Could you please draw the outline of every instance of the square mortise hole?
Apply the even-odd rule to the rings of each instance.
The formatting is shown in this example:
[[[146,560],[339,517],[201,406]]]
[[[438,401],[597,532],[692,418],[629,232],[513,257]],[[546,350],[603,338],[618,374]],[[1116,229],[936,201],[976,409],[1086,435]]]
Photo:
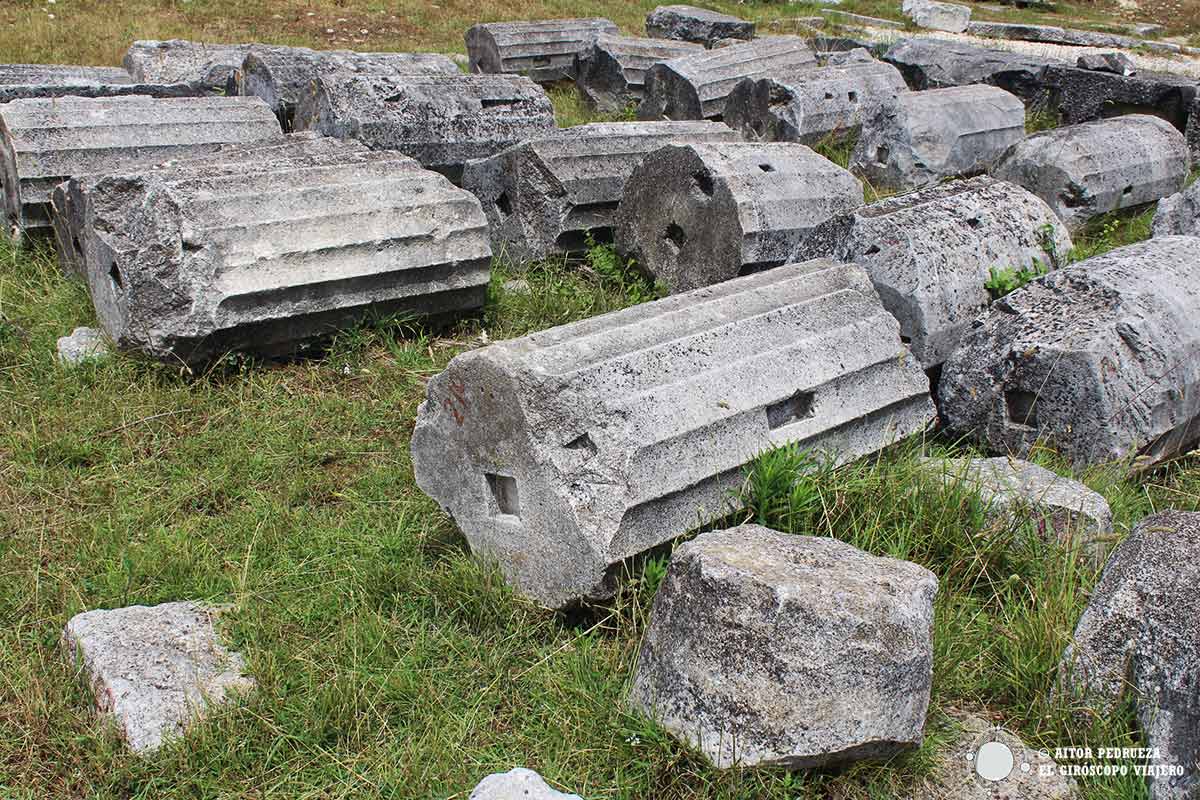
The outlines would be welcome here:
[[[519,502],[517,482],[513,477],[490,473],[485,473],[486,481],[492,498],[494,515],[509,515],[519,517]]]
[[[801,391],[786,399],[766,407],[767,420],[769,429],[773,430],[801,420],[813,417],[815,396],[813,392]]]
[[[1014,424],[1025,427],[1037,428],[1036,405],[1037,396],[1033,393],[1021,390],[1009,390],[1005,395],[1008,416],[1010,421]]]

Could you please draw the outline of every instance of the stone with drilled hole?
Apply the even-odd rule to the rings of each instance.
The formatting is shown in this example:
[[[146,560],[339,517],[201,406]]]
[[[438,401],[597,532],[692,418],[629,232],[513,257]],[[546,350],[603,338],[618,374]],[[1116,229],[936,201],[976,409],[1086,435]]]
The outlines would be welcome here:
[[[1072,230],[1080,229],[1092,218],[1115,210],[1143,205],[1178,192],[1183,186],[1189,171],[1189,153],[1184,135],[1160,118],[1143,115],[1130,115],[1111,119],[1064,127],[1035,134],[1011,149],[992,172],[996,177],[1022,186],[1042,198]]]
[[[468,162],[463,171],[462,186],[478,197],[488,218],[493,251],[520,262],[540,259],[559,253],[572,253],[586,249],[589,235],[597,242],[611,242],[616,214],[627,179],[647,154],[670,143],[737,140],[736,132],[721,123],[703,121],[595,123],[564,129],[546,137],[527,140],[486,159]]]
[[[74,366],[89,361],[99,360],[108,355],[108,344],[102,331],[88,327],[76,327],[69,336],[60,337],[57,341],[57,355],[60,362],[68,366]]]
[[[470,73],[522,75],[540,83],[574,79],[574,61],[576,54],[588,47],[602,34],[615,35],[619,33],[617,26],[609,20],[601,18],[584,18],[534,21],[497,22],[474,25],[465,34]]]
[[[66,626],[62,639],[64,650],[78,663],[94,693],[99,711],[111,717],[132,751],[141,755],[149,754],[170,739],[181,735],[213,706],[227,701],[231,693],[249,691],[255,683],[244,675],[245,665],[240,654],[225,649],[213,625],[216,610],[191,602],[174,602],[151,607],[141,606],[84,612],[73,617]]]
[[[59,97],[106,97],[128,95],[142,95],[160,97],[192,97],[206,93],[206,89],[197,85],[176,83],[166,84],[135,83],[129,74],[120,68],[105,67],[12,64],[0,64],[0,104],[19,99]]]
[[[856,266],[817,261],[782,267],[460,354],[428,384],[411,445],[417,485],[452,516],[479,557],[497,562],[511,585],[538,603],[558,609],[586,597],[611,597],[624,560],[734,511],[745,465],[766,448],[795,443],[840,463],[868,454],[923,428],[934,416],[926,377],[901,344],[895,320],[884,311],[866,273]]]
[[[1079,467],[1133,458],[1135,467],[1152,464],[1185,452],[1200,436],[1200,323],[1195,311],[1200,299],[1200,238],[1171,236],[1122,247],[1045,276],[995,302],[964,335],[944,366],[939,388],[942,417],[952,433],[974,437],[997,452],[1023,456],[1041,439]]]
[[[996,86],[1010,92],[1027,101],[1037,97],[1041,90],[1041,73],[1052,60],[1036,56],[980,47],[962,42],[928,38],[909,38],[898,41],[889,48],[882,58],[899,69],[911,89],[919,91],[972,85],[982,83]]]
[[[986,172],[1007,149],[1025,137],[1025,106],[1018,97],[995,86],[973,85],[960,87],[903,93],[880,107],[873,116],[864,121],[861,135],[851,156],[849,167],[875,187],[901,191],[921,188],[952,176],[966,176]]]
[[[1159,201],[1152,225],[1153,236],[1179,235],[1200,236],[1200,183],[1193,183],[1189,188]]]
[[[961,34],[966,28],[971,18],[971,9],[965,5],[929,0],[903,0],[902,11],[916,26],[927,29]]]
[[[692,43],[634,37],[600,35],[594,43],[576,56],[575,71],[576,87],[583,98],[596,110],[606,112],[618,112],[640,103],[644,93],[645,73],[654,64],[701,51],[703,46]]]
[[[715,42],[725,40],[752,40],[755,36],[755,24],[730,15],[688,5],[669,5],[657,7],[646,16],[645,30],[648,37],[698,43],[711,48]]]
[[[833,538],[785,534],[756,525],[705,533],[676,549],[651,611],[628,701],[721,768],[764,766],[815,768],[868,759],[885,759],[920,745],[931,692],[933,602],[939,582],[930,571],[913,563],[874,556]]]
[[[515,768],[505,773],[495,773],[484,778],[471,793],[468,800],[583,800],[578,795],[559,792],[551,788],[539,774],[526,768]]]
[[[134,41],[126,53],[122,64],[135,81],[149,83],[194,83],[218,90],[226,90],[253,44],[213,44],[177,39],[167,41],[147,40]]]

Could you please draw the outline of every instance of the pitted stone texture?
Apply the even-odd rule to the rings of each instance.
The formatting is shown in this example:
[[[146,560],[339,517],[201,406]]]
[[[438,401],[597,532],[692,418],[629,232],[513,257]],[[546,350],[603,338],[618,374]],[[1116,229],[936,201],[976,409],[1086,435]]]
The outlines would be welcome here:
[[[1200,93],[1197,94],[1188,107],[1187,119],[1185,128],[1185,132],[1191,156],[1194,163],[1200,164]]]
[[[60,337],[57,341],[57,355],[60,362],[68,366],[74,366],[88,361],[101,359],[108,355],[108,348],[107,341],[101,331],[87,327],[76,327],[69,336]]]
[[[611,241],[618,206],[628,178],[647,154],[667,144],[689,142],[737,141],[737,133],[719,122],[693,121],[685,122],[634,122],[596,123],[564,129],[551,136],[525,141],[488,158],[466,164],[461,185],[478,197],[488,219],[493,251],[519,261],[528,261],[586,249],[589,232],[595,241]]]
[[[484,778],[470,794],[469,800],[583,800],[578,795],[559,792],[551,788],[537,772],[523,768],[516,768],[506,773],[495,773]]]
[[[600,35],[593,44],[577,55],[574,69],[577,89],[590,105],[602,112],[618,112],[641,102],[644,93],[645,73],[653,64],[702,51],[703,47],[694,43],[632,37]]]
[[[966,29],[971,17],[971,9],[963,5],[932,0],[904,0],[902,4],[902,12],[918,27],[954,33],[961,33]]]
[[[349,51],[318,51],[297,47],[253,46],[248,52],[236,77],[237,94],[261,97],[278,116],[285,130],[292,130],[295,111],[301,97],[312,90],[313,81],[320,75],[331,72],[343,75],[369,74],[396,75],[432,74],[461,75],[457,65],[447,56],[434,53],[360,53]]]
[[[1183,765],[1184,775],[1148,778],[1151,800],[1189,800],[1200,794],[1200,781],[1195,766],[1200,758],[1200,708],[1195,689],[1200,680],[1200,595],[1194,590],[1200,581],[1200,513],[1166,511],[1144,518],[1112,554],[1073,635],[1073,644],[1065,650],[1059,672],[1062,693],[1098,707],[1104,715],[1111,714],[1126,697],[1133,696],[1147,747],[1157,749],[1161,758],[1148,762],[1155,765]]]
[[[949,182],[868,205],[833,218],[810,234],[792,254],[796,261],[820,256],[859,264],[869,273],[886,309],[900,322],[901,335],[926,370],[944,363],[966,329],[989,305],[992,298],[986,287],[991,268],[1020,270],[1037,262],[1049,270],[1071,250],[1072,242],[1063,224],[1043,201],[1019,187],[983,176],[966,180]]]
[[[933,601],[938,585],[935,575],[914,563],[873,556],[837,539],[784,534],[754,524],[704,534],[676,549],[652,609],[633,680],[629,703],[722,768],[764,766],[811,768],[867,759],[885,759],[920,744],[931,691]]]
[[[116,346],[175,363],[198,364],[234,349],[270,355],[294,352],[313,340],[358,323],[370,314],[452,315],[479,308],[485,299],[491,255],[484,216],[473,196],[400,154],[368,152],[358,145],[305,137],[276,146],[232,150],[208,161],[171,165],[141,174],[72,182],[73,208],[82,205],[81,253],[97,317]]]
[[[591,45],[600,34],[616,35],[620,32],[614,22],[601,18],[481,23],[468,29],[465,36],[470,73],[522,75],[540,83],[574,79],[574,61],[577,54]]]
[[[1133,76],[1136,72],[1136,68],[1130,58],[1123,53],[1116,52],[1109,53],[1087,54],[1079,56],[1076,63],[1077,67],[1088,70],[1112,73],[1125,76]]]
[[[242,64],[252,44],[209,44],[176,39],[167,41],[143,40],[133,42],[124,57],[123,66],[136,82],[153,83],[194,83],[214,89],[225,90]]]
[[[81,613],[70,619],[63,633],[63,645],[70,657],[77,660],[94,692],[99,710],[113,718],[132,751],[147,755],[172,737],[178,737],[210,707],[226,701],[230,692],[244,692],[253,688],[253,681],[244,676],[245,666],[241,654],[228,652],[221,643],[212,623],[216,611],[192,602],[174,602],[151,607],[138,606]]]
[[[899,94],[864,122],[861,135],[850,160],[850,169],[866,178],[873,186],[900,191],[920,188],[954,176],[968,176],[985,172],[1012,146],[1025,138],[1025,107],[1019,98],[994,86],[974,85]]]
[[[644,120],[718,119],[722,116],[728,94],[744,78],[789,77],[802,70],[816,66],[816,56],[805,41],[799,37],[781,36],[736,44],[655,64],[646,72],[644,98],[638,109],[638,118]]]
[[[1068,124],[1097,120],[1118,115],[1145,114],[1161,117],[1182,131],[1189,122],[1189,106],[1197,95],[1197,82],[1193,79],[1169,74],[1146,71],[1130,76],[1053,64],[1044,69],[1040,79],[1044,101]]]
[[[996,86],[1012,93],[1027,101],[1037,97],[1041,89],[1041,72],[1051,60],[1003,50],[982,48],[961,42],[927,38],[901,39],[889,48],[882,58],[899,69],[912,90],[923,90],[956,87],[984,83]]]
[[[553,108],[543,89],[525,77],[506,75],[415,76],[347,75],[332,73],[317,78],[312,94],[302,99],[295,117],[296,129],[312,131],[342,139],[356,139],[376,150],[394,150],[417,159],[424,166],[444,174],[456,183],[460,180],[463,166],[469,160],[488,157],[521,141],[544,136],[556,129]]]
[[[1200,239],[1173,235],[1123,247],[1050,274],[1002,298],[965,334],[944,367],[939,388],[943,419],[951,431],[983,441],[994,451],[1022,456],[1041,438],[1078,467],[1136,457],[1140,466],[1171,458],[1200,438],[1200,321],[1194,311],[1200,301]]]
[[[629,178],[616,216],[616,250],[634,257],[642,270],[675,294],[795,261],[793,254],[801,241],[831,217],[863,205],[862,186],[855,177],[805,146],[791,143],[713,143],[666,146],[648,155]]]
[[[205,92],[204,88],[187,84],[156,84],[134,83],[128,73],[119,68],[46,65],[0,64],[0,104],[20,99],[59,97],[104,97],[126,95],[142,95],[164,97],[182,97],[197,96]]]
[[[866,274],[856,267],[816,261],[787,266],[460,354],[429,385],[413,436],[412,453],[417,485],[451,514],[478,555],[498,562],[510,584],[544,606],[561,607],[585,597],[611,597],[620,562],[734,511],[744,465],[765,449],[791,443],[822,453],[835,463],[853,460],[923,428],[934,416],[925,374],[905,353],[895,321],[882,308]]]
[[[1098,31],[1072,29],[1055,26],[1018,23],[984,22],[971,22],[964,32],[973,36],[1073,46],[1124,49],[1143,48],[1168,52],[1182,52],[1182,47],[1171,43],[1151,41]]]
[[[1153,236],[1181,235],[1200,236],[1200,183],[1193,183],[1190,187],[1180,192],[1160,200],[1152,224]]]
[[[721,40],[752,40],[755,36],[755,24],[730,15],[688,5],[669,5],[657,7],[646,16],[645,32],[649,37],[698,43],[710,47]]]
[[[184,98],[155,98],[133,96],[104,98],[54,98],[17,100],[0,106],[0,179],[8,222],[22,229],[50,231],[50,196],[56,185],[71,176],[128,170],[166,160],[211,152],[224,143],[274,140],[282,137],[278,123],[265,104],[256,98],[222,97]]]
[[[1115,210],[1143,205],[1178,192],[1183,186],[1189,172],[1189,157],[1185,137],[1168,123],[1156,117],[1141,115],[1130,115],[1121,117],[1069,126],[1035,134],[1011,149],[992,172],[996,177],[1022,186],[1042,198],[1073,231],[1081,228],[1092,218]]]
[[[724,121],[748,140],[798,142],[811,146],[832,137],[844,138],[857,135],[865,119],[874,115],[882,105],[908,89],[899,71],[889,64],[872,61],[868,63],[852,62],[842,66],[826,66],[798,73],[786,80],[767,78],[741,81],[730,94],[725,108]]]

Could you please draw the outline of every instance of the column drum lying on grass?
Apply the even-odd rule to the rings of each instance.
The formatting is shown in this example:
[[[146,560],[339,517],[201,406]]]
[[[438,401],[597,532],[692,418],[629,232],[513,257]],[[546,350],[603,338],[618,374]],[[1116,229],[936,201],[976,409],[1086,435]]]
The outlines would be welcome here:
[[[78,97],[104,97],[124,95],[140,95],[164,97],[183,97],[198,96],[206,91],[202,87],[189,84],[157,84],[135,83],[127,72],[119,68],[76,66],[11,64],[0,64],[0,104],[21,99],[73,96]]]
[[[1153,464],[1183,452],[1200,438],[1200,280],[1200,239],[1173,235],[1123,247],[1053,273],[998,300],[965,334],[945,365],[940,384],[941,412],[948,427],[957,434],[971,435],[999,453],[1023,455],[1039,440],[1044,440],[1078,467],[1136,457],[1140,465]]]
[[[4,193],[5,210],[9,223],[21,229],[49,231],[51,224],[49,202],[55,186],[70,176],[123,171],[171,159],[205,154],[226,143],[277,140],[282,136],[277,119],[260,99],[234,97],[166,98],[132,96],[104,98],[56,98],[17,100],[0,106],[0,185]]]
[[[585,597],[611,597],[619,562],[735,510],[744,466],[765,449],[794,442],[843,462],[877,450],[922,428],[933,418],[927,378],[901,345],[895,320],[884,311],[866,274],[856,267],[818,261],[784,267],[463,353],[429,383],[413,437],[412,454],[417,484],[453,516],[477,555],[498,562],[510,584],[545,607],[561,607]]]
[[[124,56],[123,65],[135,81],[151,83],[171,83],[188,82],[197,83],[213,89],[225,90],[240,67],[252,44],[213,44],[177,39],[168,41],[145,40],[134,41]]]
[[[650,37],[698,43],[710,47],[723,40],[735,39],[750,40],[755,37],[755,24],[730,15],[686,5],[670,5],[657,7],[646,16],[645,33]]]
[[[861,136],[851,157],[850,168],[874,186],[900,191],[922,188],[948,177],[973,175],[985,172],[1013,145],[1025,138],[1025,107],[1019,98],[999,88],[985,85],[960,87],[904,93],[882,106],[874,116],[864,121]]]
[[[1022,186],[1042,198],[1072,230],[1077,230],[1094,217],[1115,210],[1143,205],[1178,192],[1183,186],[1189,172],[1189,153],[1184,135],[1162,119],[1146,115],[1130,115],[1066,127],[1035,134],[1009,151],[993,171],[994,176]]]
[[[84,201],[82,249],[90,291],[100,323],[116,345],[172,362],[198,363],[233,349],[271,355],[293,352],[311,340],[358,323],[368,314],[457,315],[483,306],[491,256],[484,217],[475,198],[402,154],[366,152],[360,145],[301,140],[281,146],[239,149],[194,165],[183,162],[138,175],[104,177],[75,192]]]
[[[528,140],[486,159],[467,162],[461,184],[478,197],[488,217],[493,251],[516,260],[536,260],[557,253],[569,253],[585,249],[589,232],[598,241],[611,241],[617,209],[628,177],[647,154],[671,142],[736,141],[736,133],[719,122],[692,121],[686,122],[636,122],[596,123],[564,129],[548,137]]]
[[[858,134],[865,119],[872,117],[882,105],[908,89],[896,67],[880,62],[869,62],[823,67],[798,73],[787,79],[768,78],[742,81],[733,89],[726,104],[724,121],[748,140],[798,142],[812,146],[830,137],[851,137]]]
[[[643,96],[646,71],[656,63],[703,51],[702,46],[691,43],[633,37],[602,35],[590,46],[577,54],[574,68],[576,87],[585,100],[598,111],[618,112],[640,102]]]
[[[675,119],[721,119],[729,92],[744,78],[778,77],[786,78],[801,70],[816,66],[816,56],[805,41],[799,37],[781,36],[737,44],[674,59],[654,65],[646,72],[644,98],[638,109],[638,118],[644,120]]]
[[[673,293],[692,289],[794,261],[795,248],[817,227],[834,216],[863,205],[863,188],[855,177],[803,145],[790,143],[714,143],[668,146],[649,154],[631,175],[617,213],[615,242],[618,251],[632,255],[643,270]]]
[[[602,34],[615,35],[619,33],[617,26],[609,20],[601,18],[483,23],[472,26],[465,35],[471,73],[524,75],[537,82],[544,83],[574,78],[573,68],[575,55],[590,45]]]
[[[553,108],[543,89],[526,78],[506,75],[408,76],[325,74],[315,80],[312,93],[302,99],[295,116],[295,129],[313,131],[338,138],[359,140],[375,150],[396,150],[459,182],[465,161],[492,155],[523,140],[545,135],[556,130]]]

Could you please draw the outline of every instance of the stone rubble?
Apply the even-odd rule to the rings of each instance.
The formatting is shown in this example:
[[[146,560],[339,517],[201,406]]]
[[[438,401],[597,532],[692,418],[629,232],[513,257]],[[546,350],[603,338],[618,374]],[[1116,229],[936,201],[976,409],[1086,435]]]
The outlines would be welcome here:
[[[1110,52],[1091,55],[1082,55],[1078,57],[1076,66],[1082,69],[1112,73],[1125,76],[1131,76],[1136,74],[1136,68],[1131,60],[1121,52]]]
[[[657,7],[647,15],[645,25],[646,35],[650,37],[697,43],[709,47],[722,40],[750,40],[755,38],[755,24],[730,15],[688,5],[668,5]]]
[[[635,37],[600,35],[593,44],[576,55],[574,70],[577,90],[590,106],[601,112],[620,112],[641,102],[644,93],[645,73],[654,64],[702,51],[703,47],[694,43]]]
[[[515,768],[505,773],[495,773],[484,778],[471,793],[468,800],[583,800],[578,795],[559,792],[549,787],[537,772],[523,768]]]
[[[76,327],[69,336],[60,337],[57,341],[57,355],[59,362],[67,366],[76,366],[89,361],[103,360],[108,354],[108,343],[102,331],[88,327]]]
[[[469,58],[469,71],[473,73],[523,75],[539,83],[551,83],[562,80],[574,80],[574,57],[594,42],[599,35],[616,35],[620,32],[614,22],[601,18],[571,19],[484,23],[473,26],[464,34]]]
[[[960,33],[966,30],[971,17],[971,8],[960,4],[941,2],[935,0],[903,0],[902,11],[917,27],[954,33]]]
[[[1152,223],[1153,237],[1177,235],[1200,236],[1200,183],[1194,183],[1184,190],[1159,201]]]

